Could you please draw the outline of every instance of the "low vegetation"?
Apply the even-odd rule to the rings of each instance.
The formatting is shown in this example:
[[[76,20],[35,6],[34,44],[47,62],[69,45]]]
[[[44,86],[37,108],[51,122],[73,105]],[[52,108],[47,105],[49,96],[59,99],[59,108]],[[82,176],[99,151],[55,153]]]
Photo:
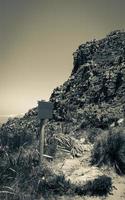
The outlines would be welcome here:
[[[104,132],[98,136],[93,149],[92,154],[92,158],[91,162],[92,164],[96,164],[97,166],[101,166],[104,164],[106,164],[112,166],[116,169],[117,173],[121,174],[125,174],[125,132],[124,128],[119,128],[120,127],[107,131]]]
[[[60,195],[68,194],[69,195],[73,194],[76,195],[82,195],[99,196],[106,196],[111,191],[112,187],[112,182],[110,177],[103,175],[105,176],[101,176],[96,179],[92,181],[88,181],[82,185],[81,184],[77,186],[76,186],[72,184],[68,181],[65,180],[65,177],[60,175],[61,176],[57,176],[49,177],[48,180],[45,179],[41,181],[40,185],[39,186],[39,191],[41,191],[42,195],[46,197],[51,194]]]
[[[92,195],[99,196],[97,195],[101,196],[106,195],[109,193],[110,193],[110,192],[112,188],[112,182],[110,177],[104,175],[102,176],[101,176],[92,181],[88,181],[85,185],[86,186],[82,186],[76,187],[75,192],[79,195],[87,195],[94,196]]]
[[[68,195],[97,195],[102,196],[108,194],[112,188],[111,178],[106,176],[101,176],[91,181],[83,182],[83,184],[77,185],[73,184],[69,181],[66,180],[64,174],[56,174],[51,167],[51,164],[45,160],[44,161],[42,167],[39,167],[39,155],[37,150],[21,148],[19,153],[12,157],[12,154],[8,153],[5,150],[1,151],[1,163],[0,167],[1,171],[0,175],[1,179],[0,196],[1,199],[15,200],[30,199],[39,199],[40,195],[47,199],[51,196],[57,195],[61,196],[65,194]]]

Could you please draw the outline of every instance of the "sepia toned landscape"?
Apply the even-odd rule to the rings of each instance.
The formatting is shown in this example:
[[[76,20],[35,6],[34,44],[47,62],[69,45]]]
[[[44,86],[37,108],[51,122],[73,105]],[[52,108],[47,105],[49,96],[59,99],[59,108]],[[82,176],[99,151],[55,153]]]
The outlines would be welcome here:
[[[121,0],[117,1],[113,0],[45,0],[0,0],[0,200],[125,200],[125,28],[125,1]]]
[[[38,107],[31,109],[22,117],[10,118],[0,129],[0,139],[1,143],[0,152],[0,170],[1,189],[0,193],[1,199],[76,199],[125,199],[125,183],[124,179],[125,169],[125,129],[124,131],[125,103],[124,99],[125,91],[125,32],[117,30],[107,35],[104,39],[90,41],[80,45],[74,53],[74,67],[68,80],[61,86],[56,88],[51,95],[50,100],[53,104],[53,116],[45,124],[45,138],[44,143],[45,147],[44,152],[48,157],[43,158],[41,166],[40,163],[39,141],[40,133],[40,121],[38,117]]]

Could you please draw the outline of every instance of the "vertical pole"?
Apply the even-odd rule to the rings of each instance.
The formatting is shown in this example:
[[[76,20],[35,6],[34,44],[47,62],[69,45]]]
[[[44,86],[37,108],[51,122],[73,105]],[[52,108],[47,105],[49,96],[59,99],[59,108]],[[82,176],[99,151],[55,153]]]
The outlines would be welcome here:
[[[40,136],[39,141],[40,155],[40,163],[39,163],[41,167],[42,165],[43,160],[44,146],[44,128],[45,126],[44,119],[41,119],[40,124]]]

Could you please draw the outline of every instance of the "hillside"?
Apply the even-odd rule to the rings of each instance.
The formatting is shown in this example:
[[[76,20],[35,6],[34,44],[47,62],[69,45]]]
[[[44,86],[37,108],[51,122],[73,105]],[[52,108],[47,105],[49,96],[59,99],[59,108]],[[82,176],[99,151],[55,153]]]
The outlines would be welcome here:
[[[74,67],[68,81],[65,82],[63,86],[56,88],[50,98],[54,102],[55,108],[55,120],[66,120],[73,123],[76,123],[78,127],[86,128],[89,127],[95,127],[104,129],[109,127],[113,123],[117,123],[117,120],[124,117],[124,110],[125,102],[124,98],[125,92],[125,32],[115,31],[111,33],[104,39],[98,41],[94,40],[81,45],[79,47],[74,54]]]
[[[106,139],[110,143],[105,147],[109,146],[108,151],[103,150],[107,157],[109,149],[117,154],[114,147],[117,142],[112,144],[110,140],[110,129],[114,134],[119,135],[120,126],[122,130],[120,136],[123,140],[120,151],[118,144],[118,156],[121,156],[119,162],[124,165],[125,152],[124,147],[123,131],[125,112],[125,32],[117,30],[112,32],[103,39],[99,40],[95,40],[81,44],[73,55],[74,59],[72,72],[69,78],[63,85],[55,88],[49,100],[54,103],[53,119],[48,121],[46,125],[45,146],[45,153],[53,156],[53,161],[45,161],[45,165],[44,169],[39,169],[39,144],[38,140],[39,136],[39,129],[40,123],[37,116],[37,108],[30,109],[23,117],[10,119],[0,127],[0,167],[1,171],[0,176],[1,180],[0,189],[2,192],[5,186],[9,195],[9,199],[21,200],[22,198],[30,200],[41,199],[53,199],[48,196],[44,196],[48,190],[53,196],[53,198],[61,199],[60,196],[67,195],[65,199],[70,199],[70,195],[79,200],[84,199],[85,195],[94,196],[92,195],[101,196],[109,194],[112,188],[112,179],[116,186],[118,180],[122,181],[118,184],[123,188],[121,196],[124,192],[124,180],[117,175],[116,172],[109,163],[104,163],[107,167],[99,165],[106,157],[101,158],[97,166],[91,166],[91,157],[97,155],[92,153],[94,148],[94,152],[98,146],[98,139],[97,135],[105,134],[104,130],[109,136],[103,137],[102,135],[101,141]],[[121,169],[119,163],[115,162],[115,168],[119,173]],[[115,199],[120,198],[120,194],[115,194]],[[111,138],[116,141],[113,134]],[[106,158],[110,159],[111,154]],[[113,199],[110,195],[108,199]],[[104,154],[101,151],[100,155]],[[100,197],[95,198],[100,200]],[[109,145],[114,145],[113,147]]]
[[[67,124],[68,128],[74,131],[80,129],[84,129],[94,127],[103,129],[107,128],[114,123],[117,124],[118,120],[124,117],[125,101],[124,97],[125,93],[125,32],[118,31],[114,31],[105,38],[98,41],[94,40],[81,45],[79,47],[74,54],[74,65],[71,76],[69,78],[63,85],[55,89],[51,95],[50,99],[54,104],[54,112],[53,114],[54,118],[52,121],[51,126],[53,126],[53,129],[57,129],[54,125],[55,122],[60,128],[60,123]],[[6,134],[12,131],[13,133],[19,130],[23,131],[27,134],[27,132],[33,133],[36,136],[38,133],[39,124],[37,117],[37,107],[27,112],[21,119],[17,119],[11,120],[4,124],[2,128],[2,133]]]

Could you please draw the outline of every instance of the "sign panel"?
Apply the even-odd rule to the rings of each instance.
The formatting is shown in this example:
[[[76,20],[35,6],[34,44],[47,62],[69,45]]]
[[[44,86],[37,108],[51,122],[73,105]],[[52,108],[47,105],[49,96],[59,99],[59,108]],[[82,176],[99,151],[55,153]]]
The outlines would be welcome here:
[[[54,103],[42,101],[38,101],[38,115],[39,119],[51,119],[52,118],[53,104]]]

